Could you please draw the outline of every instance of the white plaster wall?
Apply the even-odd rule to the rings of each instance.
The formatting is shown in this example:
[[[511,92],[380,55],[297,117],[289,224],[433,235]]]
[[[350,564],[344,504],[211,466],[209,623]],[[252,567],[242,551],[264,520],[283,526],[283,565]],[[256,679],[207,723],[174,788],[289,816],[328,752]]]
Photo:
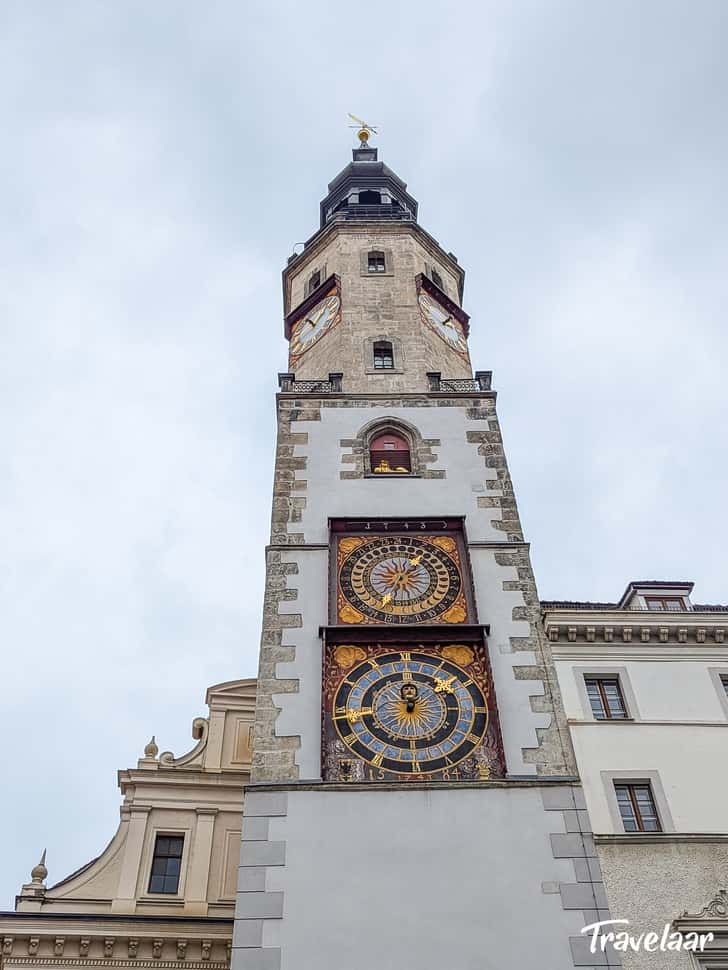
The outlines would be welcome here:
[[[712,648],[716,659],[691,661],[688,657],[690,648],[686,648],[684,658],[667,659],[661,656],[657,647],[655,660],[629,660],[629,650],[620,650],[598,658],[558,660],[556,666],[567,717],[577,719],[585,718],[579,695],[576,678],[583,676],[574,667],[625,667],[637,704],[641,720],[711,720],[726,721],[726,711],[707,668],[723,666],[728,676],[728,646]]]
[[[606,724],[594,722],[572,726],[572,738],[594,833],[622,832],[623,828],[612,819],[608,802],[612,797],[613,782],[602,778],[601,772],[624,772],[627,778],[641,772],[657,772],[676,831],[684,833],[725,832],[728,815],[728,776],[725,769],[728,762],[728,723],[713,726],[680,724],[645,725],[641,724]]]
[[[516,967],[561,970],[572,965],[568,937],[578,935],[584,919],[581,910],[563,911],[559,894],[543,894],[542,882],[573,881],[572,863],[553,859],[548,832],[563,823],[559,813],[544,813],[539,789],[337,792],[289,792],[287,817],[271,820],[270,839],[285,841],[286,866],[267,870],[266,891],[284,890],[283,920],[266,920],[262,945],[282,948],[281,970],[339,967],[355,970],[497,970]]]
[[[490,526],[490,520],[500,516],[498,509],[477,509],[477,498],[485,493],[483,483],[489,478],[497,477],[494,469],[486,469],[483,457],[478,454],[478,445],[466,441],[466,432],[487,430],[486,421],[468,421],[463,409],[450,407],[389,407],[366,403],[366,407],[321,408],[321,421],[297,422],[295,431],[308,433],[308,444],[296,447],[295,456],[308,455],[306,503],[300,526],[307,543],[328,543],[327,517],[352,516],[431,516],[466,515],[469,541],[503,541],[504,535]],[[441,479],[428,479],[383,477],[345,480],[339,478],[340,471],[354,469],[352,465],[342,463],[342,454],[347,453],[339,444],[341,439],[355,437],[363,426],[382,417],[399,418],[417,427],[423,438],[439,438],[443,445],[432,449],[438,458],[430,468],[445,469],[448,477]]]
[[[498,510],[477,508],[477,496],[484,494],[485,476],[493,474],[477,451],[477,445],[466,442],[466,430],[483,430],[484,422],[467,421],[463,408],[379,408],[322,408],[321,421],[299,422],[296,429],[309,433],[308,445],[297,446],[296,453],[308,455],[306,503],[300,527],[307,543],[328,543],[328,518],[342,516],[465,516],[468,541],[503,541],[503,533],[491,528],[490,519],[499,515]],[[322,650],[319,627],[328,623],[328,550],[293,547],[283,553],[283,560],[298,562],[299,574],[290,577],[288,586],[299,589],[297,599],[280,603],[279,613],[302,614],[303,627],[284,630],[283,645],[296,645],[295,661],[276,665],[277,677],[299,679],[299,692],[274,694],[274,704],[282,709],[275,726],[277,736],[301,736],[301,745],[296,758],[301,779],[317,779],[321,773],[320,727],[321,661]],[[518,579],[516,569],[497,565],[493,548],[470,548],[477,610],[480,622],[491,624],[490,653],[508,772],[515,775],[536,774],[535,766],[523,762],[522,749],[538,745],[536,729],[550,725],[550,715],[532,713],[528,696],[544,693],[540,682],[515,680],[512,667],[535,663],[533,653],[511,650],[510,636],[528,636],[529,622],[512,620],[512,607],[524,605],[521,591],[503,591],[503,581]],[[439,458],[433,467],[447,469],[447,479],[340,479],[341,457],[340,439],[355,437],[361,426],[381,415],[399,417],[417,427],[424,438],[441,438],[442,447],[434,449]]]
[[[728,674],[728,648],[719,648],[715,660],[666,659],[657,648],[654,660],[629,660],[629,650],[612,651],[599,658],[579,658],[576,649],[571,659],[557,661],[556,668],[594,833],[622,833],[623,828],[613,816],[613,780],[603,778],[601,772],[623,773],[627,779],[641,772],[657,772],[666,800],[671,822],[678,833],[725,833],[728,814],[728,716],[709,668],[724,665]],[[621,722],[595,721],[586,716],[578,687],[584,671],[577,668],[607,671],[611,668],[625,670],[637,707],[633,720]]]

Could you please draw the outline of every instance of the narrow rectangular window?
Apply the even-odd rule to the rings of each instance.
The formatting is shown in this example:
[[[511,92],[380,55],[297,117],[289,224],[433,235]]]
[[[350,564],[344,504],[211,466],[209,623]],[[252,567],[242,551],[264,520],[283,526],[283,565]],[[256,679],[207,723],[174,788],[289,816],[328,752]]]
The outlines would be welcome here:
[[[612,719],[624,719],[628,717],[618,677],[585,677],[585,683],[591,708],[594,718],[599,720]]]
[[[662,830],[649,783],[631,783],[615,782],[615,790],[617,801],[625,832],[658,832]]]
[[[156,839],[149,885],[149,893],[159,893],[174,894],[178,892],[181,868],[181,862],[184,840],[184,836],[172,836],[158,835]]]
[[[728,697],[728,674],[726,675],[721,675],[720,679],[724,690]]]

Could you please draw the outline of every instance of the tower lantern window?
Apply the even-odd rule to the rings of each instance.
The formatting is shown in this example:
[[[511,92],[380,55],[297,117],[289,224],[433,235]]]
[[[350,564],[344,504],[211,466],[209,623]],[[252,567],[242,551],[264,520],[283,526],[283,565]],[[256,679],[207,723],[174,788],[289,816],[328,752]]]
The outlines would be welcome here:
[[[368,273],[384,273],[386,270],[386,262],[384,252],[378,251],[372,251],[368,253]]]
[[[380,192],[371,190],[367,190],[359,192],[359,204],[364,205],[380,205],[382,201]]]

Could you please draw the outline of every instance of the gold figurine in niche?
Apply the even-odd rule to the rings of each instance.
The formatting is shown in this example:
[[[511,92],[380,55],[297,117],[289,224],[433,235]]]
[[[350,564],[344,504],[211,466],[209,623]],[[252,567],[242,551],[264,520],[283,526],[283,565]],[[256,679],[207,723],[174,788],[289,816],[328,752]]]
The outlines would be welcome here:
[[[391,467],[388,460],[382,459],[377,466],[373,468],[374,473],[383,474],[381,473],[398,474],[409,474],[409,470],[402,466],[394,467],[396,468]]]

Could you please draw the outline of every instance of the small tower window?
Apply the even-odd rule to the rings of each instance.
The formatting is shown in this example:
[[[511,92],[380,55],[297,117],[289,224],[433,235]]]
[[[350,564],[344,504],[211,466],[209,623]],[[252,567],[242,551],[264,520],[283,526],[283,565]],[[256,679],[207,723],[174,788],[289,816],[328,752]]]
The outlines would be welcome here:
[[[441,290],[444,292],[444,288],[442,279],[440,275],[433,266],[431,273],[432,282]]]
[[[321,272],[322,271],[318,270],[311,274],[308,282],[306,290],[308,295],[315,291],[319,287],[321,283]]]
[[[373,344],[373,362],[374,368],[378,370],[383,369],[394,369],[394,358],[392,344],[388,341],[378,341]]]
[[[411,474],[411,460],[409,444],[403,436],[392,433],[385,433],[377,436],[370,442],[370,451],[371,471],[375,474]]]
[[[359,204],[364,205],[381,205],[381,193],[373,190],[367,190],[359,193]]]
[[[384,252],[378,251],[370,251],[368,254],[368,260],[367,267],[369,273],[384,273],[386,270],[386,262]]]

